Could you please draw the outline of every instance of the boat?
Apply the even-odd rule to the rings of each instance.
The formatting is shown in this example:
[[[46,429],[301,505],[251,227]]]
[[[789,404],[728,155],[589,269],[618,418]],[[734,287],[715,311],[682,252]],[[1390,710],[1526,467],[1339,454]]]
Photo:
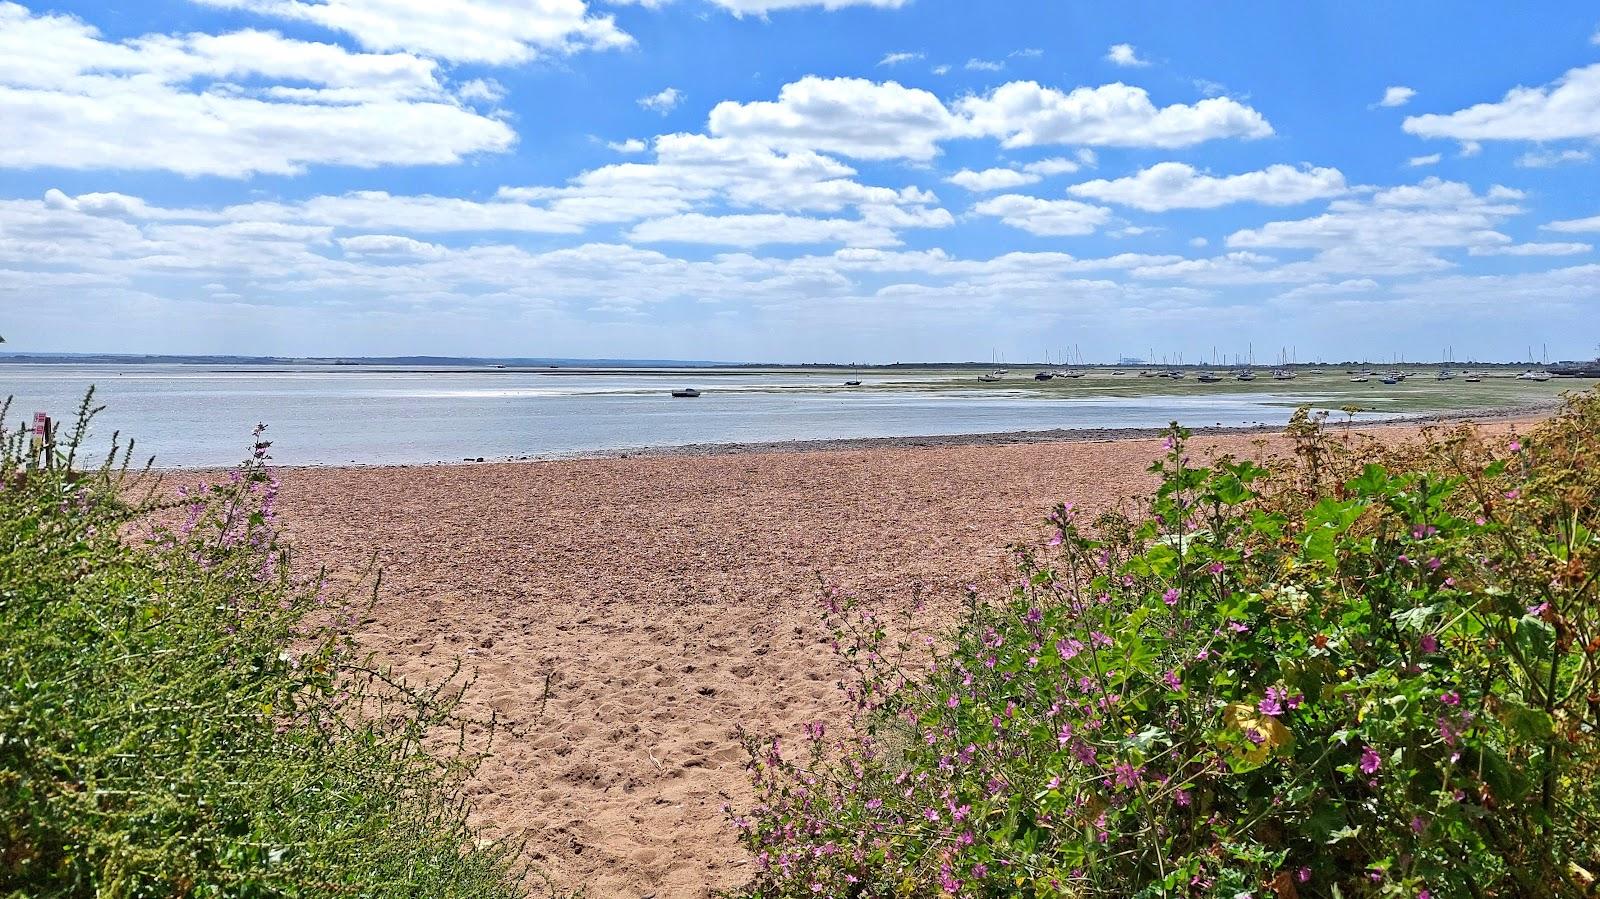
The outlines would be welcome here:
[[[853,387],[857,386],[861,386],[862,382],[859,380],[848,380],[844,382],[844,386]]]
[[[1175,380],[1181,380],[1186,377],[1183,371],[1173,370],[1166,376]]]
[[[1210,371],[1200,373],[1197,377],[1197,381],[1204,383],[1214,383],[1219,382],[1223,379],[1214,372]]]
[[[1353,375],[1349,380],[1353,383],[1368,383],[1370,379],[1367,375]]]
[[[1518,380],[1523,380],[1539,382],[1543,382],[1551,380],[1553,376],[1551,372],[1542,370],[1530,370],[1525,372],[1518,376]]]
[[[1051,380],[1055,377],[1055,373],[1050,371],[1041,371],[1034,374],[1034,379],[1038,381],[1047,381]]]
[[[1239,371],[1235,374],[1235,378],[1240,381],[1252,381],[1257,377],[1252,369],[1247,368]]]
[[[1296,379],[1296,374],[1292,370],[1285,368],[1278,368],[1273,370],[1272,375],[1273,379],[1282,381]]]
[[[1467,383],[1479,383],[1482,381],[1482,377],[1472,372],[1467,372],[1463,380]]]
[[[693,398],[698,397],[702,394],[698,389],[692,388],[683,388],[671,390],[671,396],[679,398]]]
[[[1387,385],[1397,385],[1402,379],[1399,375],[1391,373],[1384,376],[1380,379],[1380,382]]]
[[[1003,380],[1003,378],[996,374],[979,375],[977,379],[981,382],[990,383],[999,382]]]

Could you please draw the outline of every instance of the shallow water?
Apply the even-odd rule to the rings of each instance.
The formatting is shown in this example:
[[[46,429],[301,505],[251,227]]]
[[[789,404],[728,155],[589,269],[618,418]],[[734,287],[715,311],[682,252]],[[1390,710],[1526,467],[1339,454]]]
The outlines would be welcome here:
[[[159,466],[225,465],[244,458],[255,423],[268,423],[274,458],[281,464],[360,464],[450,462],[466,458],[551,457],[692,444],[992,433],[1035,430],[1161,427],[1175,419],[1192,426],[1283,423],[1299,394],[1219,391],[1205,396],[1099,396],[1043,397],[1023,391],[961,390],[952,381],[972,374],[895,375],[894,384],[920,379],[923,390],[871,389],[886,379],[864,374],[862,389],[840,389],[841,375],[707,371],[590,373],[306,367],[266,367],[243,370],[191,365],[34,365],[0,364],[0,396],[14,395],[8,429],[40,410],[68,419],[91,383],[105,411],[94,421],[93,444],[103,448],[113,430],[137,439],[136,459],[155,456]],[[693,385],[705,391],[698,399],[672,399],[670,389]]]

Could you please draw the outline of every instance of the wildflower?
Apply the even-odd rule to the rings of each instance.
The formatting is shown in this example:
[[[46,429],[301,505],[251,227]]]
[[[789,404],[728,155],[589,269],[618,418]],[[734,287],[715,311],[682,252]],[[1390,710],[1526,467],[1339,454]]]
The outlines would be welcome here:
[[[1286,690],[1277,686],[1271,686],[1266,691],[1265,698],[1258,703],[1258,708],[1263,715],[1276,716],[1284,714],[1284,702],[1289,698]]]
[[[1432,634],[1425,634],[1420,641],[1420,648],[1422,652],[1429,654],[1434,653],[1438,651],[1438,641],[1436,636]]]
[[[1382,761],[1378,753],[1371,746],[1365,746],[1359,764],[1360,770],[1364,773],[1370,775],[1375,773],[1381,767]]]
[[[1508,446],[1509,450],[1514,453],[1521,451],[1522,445],[1518,439],[1513,438]]]
[[[1113,639],[1098,630],[1091,633],[1091,644],[1099,646],[1110,647],[1113,643]]]
[[[1312,876],[1311,869],[1306,866],[1302,866],[1296,871],[1295,878],[1298,882],[1303,883],[1309,882]]]
[[[948,708],[954,709],[958,707],[960,703],[959,695],[951,694],[947,700],[946,704]]]
[[[1189,807],[1192,801],[1191,795],[1187,790],[1180,789],[1174,792],[1175,802],[1181,807]]]
[[[1426,564],[1429,569],[1436,572],[1441,566],[1441,562],[1438,558],[1434,557],[1428,560]]]
[[[1215,575],[1220,575],[1224,572],[1225,568],[1222,562],[1218,561],[1210,563],[1207,569],[1210,574]]]
[[[1527,607],[1527,614],[1534,617],[1542,617],[1549,608],[1548,602],[1544,602]]]
[[[1168,588],[1164,593],[1162,597],[1164,603],[1170,607],[1176,606],[1181,593],[1175,588]]]
[[[1083,644],[1078,640],[1071,638],[1064,638],[1056,643],[1056,648],[1060,657],[1064,661],[1069,660],[1077,656],[1083,650]]]
[[[1121,763],[1114,766],[1115,782],[1118,787],[1131,789],[1139,785],[1142,774],[1142,770],[1126,763]]]
[[[1163,675],[1163,681],[1172,691],[1177,692],[1181,691],[1182,687],[1181,681],[1177,670],[1170,670]]]
[[[1449,706],[1457,706],[1461,703],[1459,694],[1453,691],[1447,691],[1441,695],[1440,702]]]
[[[1053,547],[1059,546],[1063,543],[1064,537],[1063,532],[1057,529],[1048,541],[1048,546]]]
[[[1507,500],[1517,500],[1520,496],[1520,490],[1514,489],[1506,492],[1504,495]]]
[[[1229,621],[1229,627],[1235,632],[1241,634],[1248,633],[1250,629],[1249,625],[1235,621]]]

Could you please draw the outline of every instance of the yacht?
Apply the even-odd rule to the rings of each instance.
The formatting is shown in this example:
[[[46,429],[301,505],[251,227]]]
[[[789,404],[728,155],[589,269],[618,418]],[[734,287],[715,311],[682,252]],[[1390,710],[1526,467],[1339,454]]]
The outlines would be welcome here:
[[[1525,380],[1539,382],[1543,382],[1551,380],[1553,376],[1551,372],[1540,369],[1527,371],[1518,376],[1518,380]]]
[[[1197,381],[1204,383],[1214,383],[1219,382],[1223,379],[1214,372],[1210,371],[1201,372],[1197,377]]]
[[[698,389],[692,388],[683,388],[671,390],[671,396],[679,398],[693,398],[698,397],[702,394]]]

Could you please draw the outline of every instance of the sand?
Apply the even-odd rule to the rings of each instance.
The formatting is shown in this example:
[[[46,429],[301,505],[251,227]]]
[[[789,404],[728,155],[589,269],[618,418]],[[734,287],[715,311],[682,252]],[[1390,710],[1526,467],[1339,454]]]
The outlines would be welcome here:
[[[1149,488],[1146,466],[1162,452],[1158,438],[1135,439],[619,458],[481,465],[286,470],[283,509],[301,557],[349,573],[374,558],[384,571],[382,594],[355,636],[407,676],[439,676],[458,658],[479,673],[471,701],[511,722],[519,733],[501,739],[473,787],[481,818],[498,832],[525,836],[537,863],[559,882],[598,897],[699,897],[746,881],[750,870],[721,809],[749,801],[735,725],[794,739],[805,721],[841,719],[838,673],[817,622],[818,576],[894,603],[909,600],[914,582],[945,599],[1004,575],[1007,544],[1040,538],[1047,509],[1063,499],[1096,510]],[[1198,442],[1208,448],[1258,456],[1267,437],[1221,434]]]

